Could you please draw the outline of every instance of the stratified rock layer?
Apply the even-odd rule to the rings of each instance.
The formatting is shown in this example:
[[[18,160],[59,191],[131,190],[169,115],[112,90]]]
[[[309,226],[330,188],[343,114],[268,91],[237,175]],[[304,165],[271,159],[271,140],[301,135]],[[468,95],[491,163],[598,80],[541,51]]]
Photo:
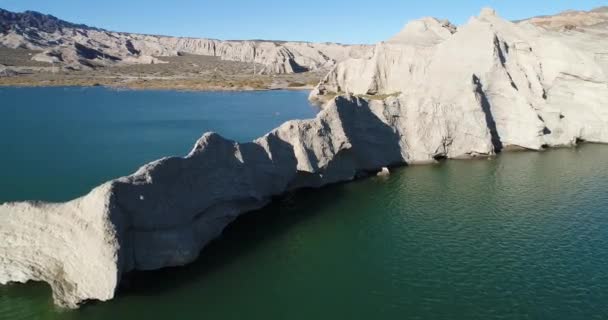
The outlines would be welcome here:
[[[224,60],[262,64],[261,73],[294,73],[329,68],[339,62],[351,57],[368,56],[371,48],[363,45],[346,45],[331,43],[288,42],[280,41],[225,41],[210,39],[188,38],[135,34],[108,31],[83,25],[78,25],[63,21],[51,16],[29,11],[24,13],[15,13],[0,9],[0,46],[12,48],[25,48],[45,51],[33,57],[33,60],[59,64],[75,69],[104,66],[115,64],[139,64],[162,63],[156,56],[174,56],[185,53],[219,57]]]
[[[251,143],[236,143],[213,133],[204,134],[187,157],[162,159],[144,166],[132,175],[103,184],[84,197],[62,204],[30,202],[0,204],[0,283],[36,280],[50,283],[57,303],[71,308],[89,299],[108,300],[112,298],[123,274],[133,270],[150,270],[187,264],[197,258],[200,251],[240,214],[263,207],[275,196],[291,190],[351,180],[363,173],[388,172],[385,167],[433,161],[442,158],[464,158],[492,155],[507,146],[540,149],[548,146],[571,145],[580,140],[608,142],[606,61],[594,50],[606,40],[590,34],[559,35],[526,23],[517,25],[498,18],[492,10],[485,10],[480,17],[457,29],[448,23],[429,18],[414,22],[388,42],[377,45],[372,58],[351,60],[337,65],[312,94],[313,98],[323,99],[330,95],[348,93],[373,96],[371,100],[349,94],[330,99],[315,119],[290,121]]]
[[[574,30],[586,32],[600,31],[603,29],[605,33],[608,26],[608,6],[603,6],[590,11],[579,11],[569,10],[556,15],[535,17],[525,20],[546,29],[561,31],[567,31]]]

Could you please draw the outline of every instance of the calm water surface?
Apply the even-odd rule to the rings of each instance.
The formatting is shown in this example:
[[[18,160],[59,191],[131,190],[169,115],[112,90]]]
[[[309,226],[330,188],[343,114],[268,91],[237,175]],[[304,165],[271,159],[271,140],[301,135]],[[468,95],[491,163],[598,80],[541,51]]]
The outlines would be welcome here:
[[[289,195],[267,208],[245,216],[228,228],[223,237],[205,250],[198,262],[187,267],[133,275],[112,302],[87,305],[78,311],[61,311],[52,306],[49,287],[42,284],[0,286],[0,319],[489,319],[607,319],[608,313],[608,146],[586,145],[579,148],[555,150],[541,153],[527,152],[504,154],[493,160],[449,161],[438,165],[401,168],[388,178],[376,178]],[[288,93],[265,93],[282,95],[292,105],[302,104],[306,94]],[[28,184],[39,184],[41,179],[28,176]],[[191,141],[173,141],[189,148]],[[32,150],[41,149],[32,138]],[[86,177],[90,172],[84,169],[79,175]],[[258,103],[254,93],[248,101]],[[41,153],[37,161],[45,161]]]
[[[129,174],[145,163],[166,156],[185,156],[204,132],[214,131],[239,141],[250,141],[288,120],[314,117],[318,109],[307,102],[307,92],[295,91],[241,92],[237,93],[115,90],[104,88],[73,88],[0,88],[0,149],[2,153],[0,164],[0,201],[25,200],[42,200],[63,201],[82,195],[95,186],[107,180]]]

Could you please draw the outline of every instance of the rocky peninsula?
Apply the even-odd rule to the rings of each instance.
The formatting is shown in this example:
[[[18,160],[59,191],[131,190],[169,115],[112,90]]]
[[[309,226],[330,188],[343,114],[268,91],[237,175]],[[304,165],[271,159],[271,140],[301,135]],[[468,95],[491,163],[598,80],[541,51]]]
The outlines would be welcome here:
[[[432,162],[442,159],[454,159],[492,156],[502,151],[514,149],[540,150],[551,147],[573,146],[582,141],[608,143],[608,69],[606,29],[604,25],[577,25],[563,29],[536,25],[530,21],[512,22],[501,19],[492,9],[486,9],[463,26],[456,27],[446,21],[425,18],[411,22],[395,37],[374,47],[372,55],[347,59],[337,64],[311,93],[311,99],[324,102],[322,110],[315,119],[290,121],[251,143],[236,143],[213,133],[204,134],[186,157],[164,158],[145,165],[132,175],[107,182],[80,198],[64,203],[20,202],[0,205],[0,283],[42,281],[50,283],[56,304],[71,308],[89,300],[109,300],[113,298],[123,275],[134,270],[151,270],[188,264],[197,258],[201,249],[218,236],[224,228],[240,215],[263,206],[287,191],[318,187],[381,172],[386,175],[386,167]]]

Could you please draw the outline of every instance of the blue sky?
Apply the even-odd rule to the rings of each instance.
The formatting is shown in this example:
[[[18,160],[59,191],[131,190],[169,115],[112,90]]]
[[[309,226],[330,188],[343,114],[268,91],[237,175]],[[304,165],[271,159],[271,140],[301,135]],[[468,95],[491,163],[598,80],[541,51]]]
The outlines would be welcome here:
[[[477,15],[482,7],[490,6],[496,9],[501,16],[511,19],[518,19],[538,15],[555,13],[568,9],[589,9],[608,4],[608,1],[584,0],[473,0],[460,1],[442,0],[409,1],[405,0],[309,0],[303,1],[283,0],[118,0],[0,0],[0,8],[15,11],[33,10],[51,14],[68,21],[82,23],[117,31],[225,39],[262,39],[285,40],[326,41],[349,43],[373,43],[387,39],[400,30],[407,21],[425,16],[446,18],[457,24],[465,23],[471,15]]]

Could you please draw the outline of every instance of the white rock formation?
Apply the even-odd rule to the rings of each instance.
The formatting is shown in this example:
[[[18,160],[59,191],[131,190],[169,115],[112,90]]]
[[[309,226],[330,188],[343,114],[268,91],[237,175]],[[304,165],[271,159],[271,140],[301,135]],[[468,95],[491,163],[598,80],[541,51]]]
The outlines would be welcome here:
[[[408,151],[412,156],[410,160],[425,160],[434,153],[428,147],[430,134],[438,134],[436,122],[454,121],[449,133],[441,136],[449,141],[441,153],[452,158],[451,150],[458,146],[452,143],[460,138],[469,141],[483,140],[482,131],[490,130],[495,149],[517,147],[538,150],[548,146],[573,145],[579,140],[594,142],[608,142],[608,53],[608,37],[602,32],[554,32],[526,21],[518,24],[501,19],[491,9],[487,9],[456,30],[446,23],[430,18],[412,22],[399,34],[390,41],[376,45],[374,56],[368,59],[350,59],[337,65],[310,95],[312,100],[343,93],[359,95],[396,96],[390,103],[415,111],[403,126],[408,133],[417,126],[416,133],[425,133],[410,140]]]
[[[36,280],[50,283],[57,304],[73,308],[85,300],[110,300],[114,295],[122,274],[132,270],[150,270],[186,264],[196,259],[201,249],[220,234],[224,228],[240,214],[266,205],[272,197],[301,187],[317,187],[330,183],[354,179],[356,175],[364,171],[374,172],[387,165],[404,163],[404,158],[390,114],[386,112],[383,103],[369,103],[353,98],[340,98],[331,103],[313,120],[290,121],[254,142],[239,144],[212,133],[204,135],[187,157],[162,159],[146,165],[132,175],[103,184],[84,197],[63,204],[52,204],[33,202],[0,204],[0,284]]]
[[[262,73],[292,73],[329,68],[346,58],[368,56],[372,47],[361,45],[346,45],[331,43],[285,42],[279,41],[225,41],[209,39],[186,38],[113,32],[65,22],[53,17],[34,12],[14,13],[0,9],[0,46],[12,48],[25,48],[45,51],[33,58],[38,61],[60,63],[70,68],[97,67],[114,64],[155,63],[160,62],[150,57],[157,56],[175,56],[181,53],[215,56],[225,60],[263,64]],[[6,31],[1,30],[4,23]]]
[[[385,167],[383,167],[377,174],[377,176],[382,177],[386,177],[390,176],[391,173],[389,168]]]
[[[336,66],[313,93],[313,97],[334,92],[377,96],[372,100],[346,95],[329,100],[315,119],[290,121],[251,143],[237,143],[212,133],[204,134],[187,157],[162,159],[146,165],[130,176],[110,181],[83,197],[66,203],[50,204],[34,202],[0,204],[0,283],[36,280],[50,283],[57,304],[74,308],[87,299],[107,300],[112,298],[123,274],[133,270],[150,270],[186,264],[196,259],[200,251],[240,214],[266,205],[272,197],[294,189],[351,180],[363,173],[376,174],[385,167],[433,161],[442,158],[463,158],[492,155],[509,145],[539,150],[546,146],[571,145],[580,139],[596,142],[608,142],[608,92],[605,61],[595,50],[605,45],[605,39],[593,34],[560,34],[544,30],[527,22],[516,24],[498,18],[492,10],[484,10],[482,14],[457,30],[448,23],[429,18],[411,23],[391,41],[377,45],[373,57],[349,60]]]

